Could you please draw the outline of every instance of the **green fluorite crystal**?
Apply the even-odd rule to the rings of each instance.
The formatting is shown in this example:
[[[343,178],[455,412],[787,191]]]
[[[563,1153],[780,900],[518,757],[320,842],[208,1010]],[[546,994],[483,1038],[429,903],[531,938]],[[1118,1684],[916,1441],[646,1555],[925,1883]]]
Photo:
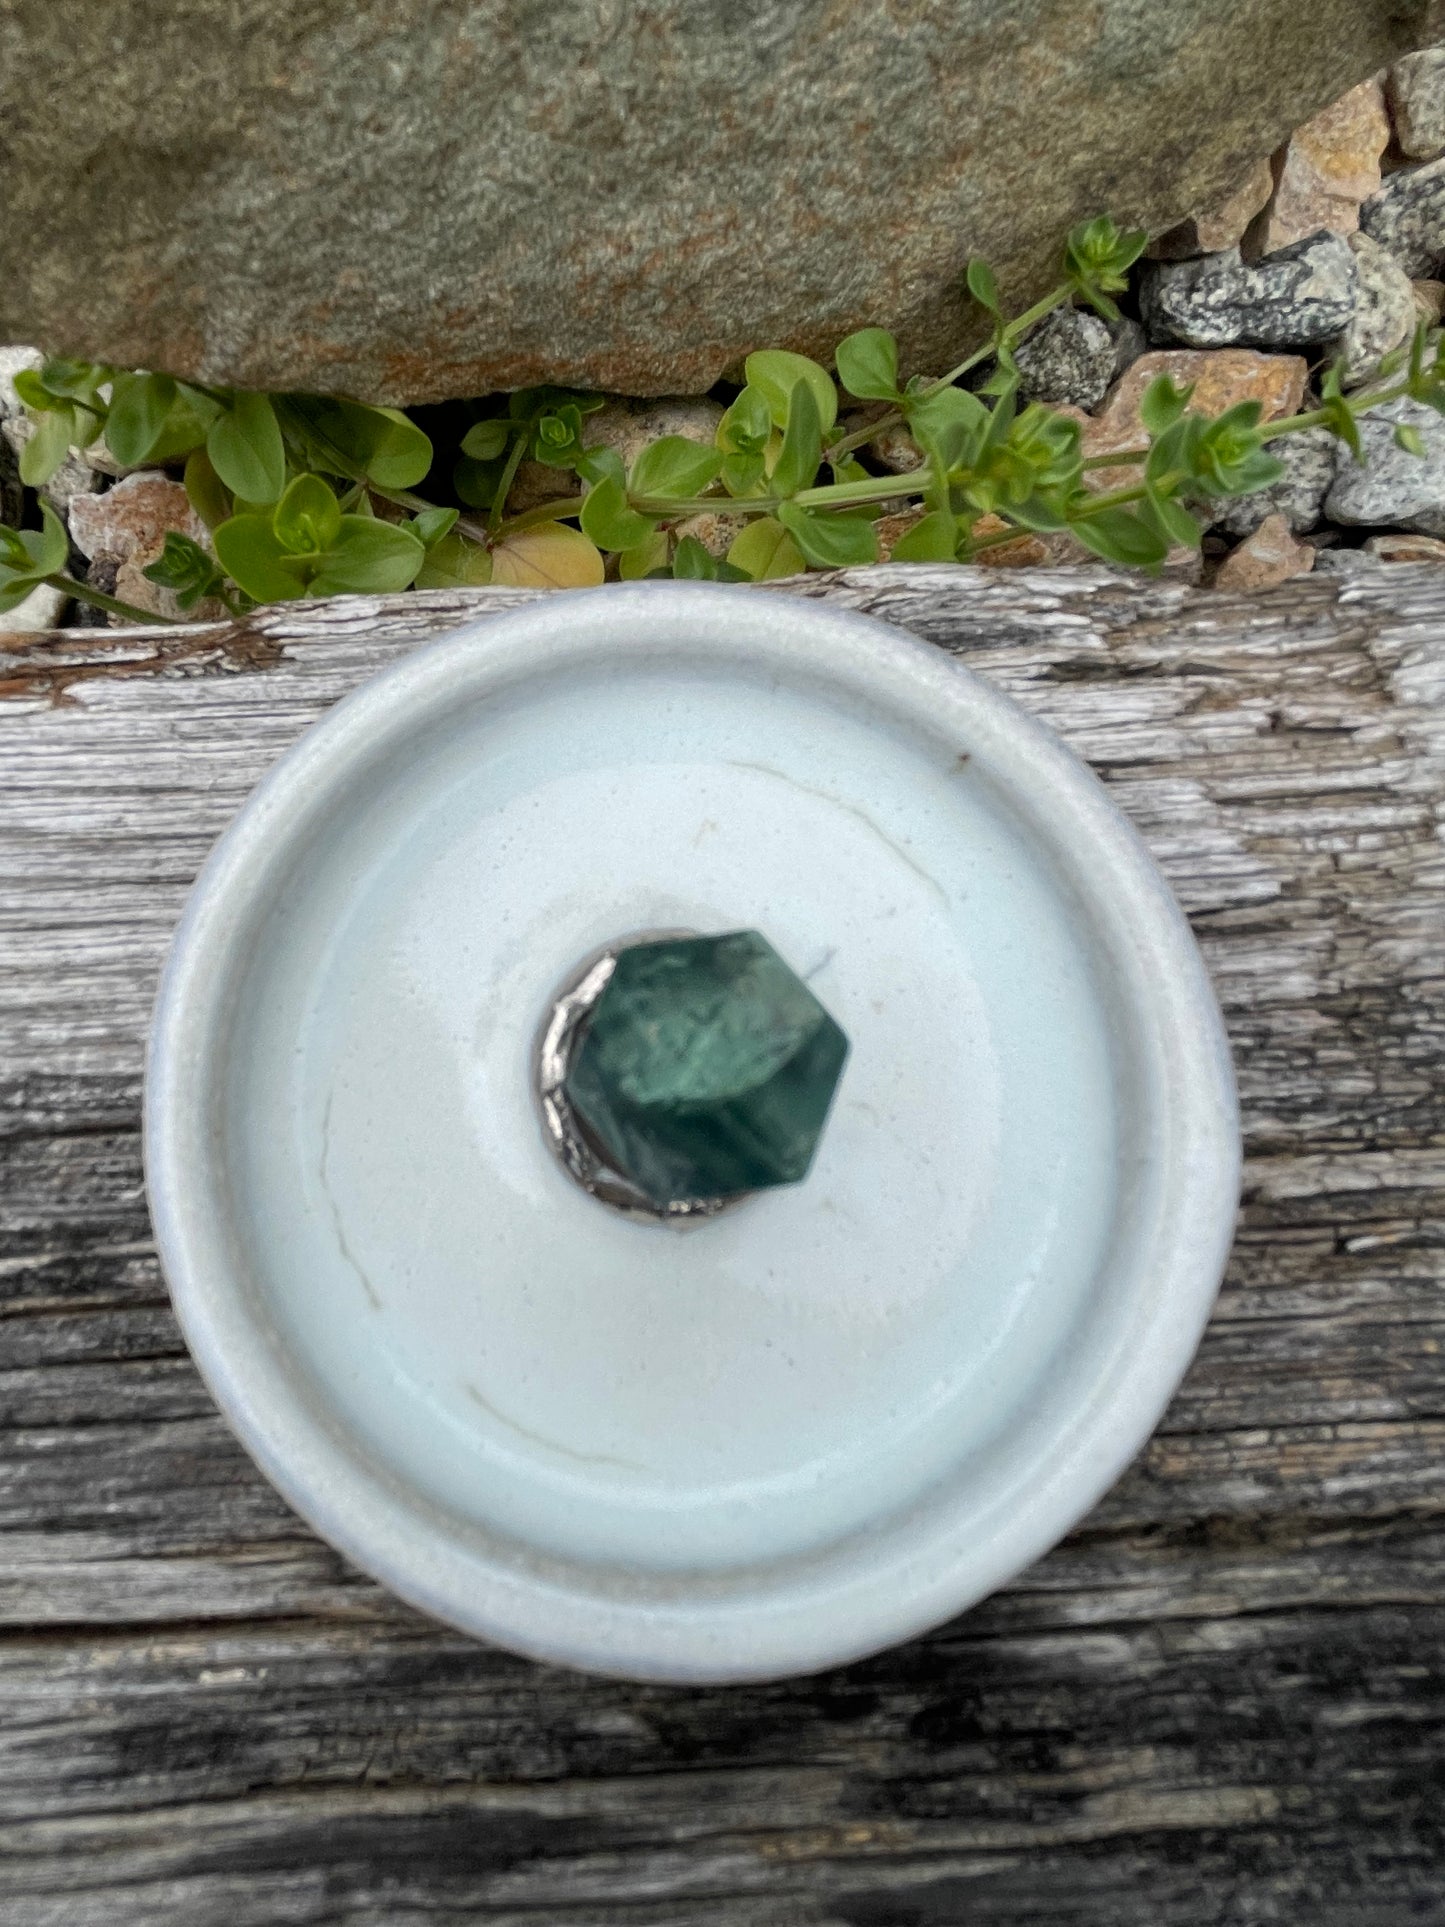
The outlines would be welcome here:
[[[847,1038],[817,999],[758,933],[744,930],[720,936],[663,939],[624,948],[576,1046],[563,1085],[571,1107],[610,1165],[659,1207],[797,1182],[809,1169],[848,1050]]]

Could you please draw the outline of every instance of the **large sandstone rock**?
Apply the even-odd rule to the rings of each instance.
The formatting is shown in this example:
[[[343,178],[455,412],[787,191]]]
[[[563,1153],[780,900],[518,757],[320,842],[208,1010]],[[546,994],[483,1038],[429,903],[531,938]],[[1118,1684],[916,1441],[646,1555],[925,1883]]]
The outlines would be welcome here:
[[[1248,167],[1328,101],[1439,31],[1426,0],[1103,0],[1084,10],[1067,0],[571,0],[351,0],[7,0],[0,8],[0,126],[6,207],[0,338],[237,385],[323,389],[398,402],[465,394],[552,377],[639,394],[702,390],[746,350],[767,343],[827,353],[841,333],[868,322],[897,328],[909,366],[947,367],[973,325],[961,285],[968,256],[987,255],[1012,300],[1040,289],[1070,223],[1103,210],[1159,232],[1235,187]]]

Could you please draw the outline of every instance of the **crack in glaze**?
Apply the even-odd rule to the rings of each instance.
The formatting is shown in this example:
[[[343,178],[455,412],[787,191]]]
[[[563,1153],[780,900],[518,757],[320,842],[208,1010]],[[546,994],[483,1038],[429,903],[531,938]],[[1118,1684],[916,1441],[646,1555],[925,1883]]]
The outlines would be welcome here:
[[[648,1469],[638,1462],[603,1453],[585,1453],[527,1427],[501,1410],[470,1381],[461,1380],[463,1390],[487,1413],[522,1438],[547,1450],[572,1459],[581,1464],[605,1464],[641,1472]]]
[[[855,817],[867,827],[934,891],[945,905],[950,905],[950,898],[939,882],[916,860],[905,846],[893,838],[859,806],[848,802],[828,791],[802,782],[785,771],[763,763],[731,758],[730,767],[755,771],[784,782],[799,791],[830,803]]]
[[[382,1310],[382,1301],[367,1273],[358,1260],[348,1241],[337,1201],[331,1188],[329,1169],[332,1145],[331,1139],[332,1119],[335,1091],[334,1086],[328,1093],[322,1118],[322,1150],[318,1170],[318,1178],[328,1206],[333,1228],[340,1254],[359,1280],[373,1309]]]

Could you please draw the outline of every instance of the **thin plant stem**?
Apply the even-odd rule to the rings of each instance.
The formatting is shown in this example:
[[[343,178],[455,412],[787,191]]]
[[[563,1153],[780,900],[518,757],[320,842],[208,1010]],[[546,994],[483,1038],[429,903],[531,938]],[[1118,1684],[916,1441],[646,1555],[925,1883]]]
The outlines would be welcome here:
[[[178,626],[181,620],[142,609],[78,581],[61,572],[56,572],[44,578],[46,582],[73,598],[142,625],[164,624]]]
[[[503,521],[495,531],[495,539],[503,540],[511,535],[536,526],[577,516],[580,512],[583,498],[578,494],[544,502]]]
[[[1083,470],[1096,470],[1102,468],[1116,466],[1130,466],[1147,460],[1151,450],[1146,444],[1143,448],[1120,451],[1103,455],[1083,458],[1082,464]]]
[[[803,509],[827,509],[866,505],[924,493],[933,480],[931,471],[921,469],[901,476],[872,476],[852,482],[819,486],[802,490],[790,497],[732,497],[725,494],[688,498],[650,497],[629,497],[629,505],[639,512],[662,519],[681,519],[695,514],[716,512],[754,514],[772,514],[788,500]]]
[[[975,555],[985,550],[997,547],[1021,540],[1035,532],[1018,525],[1011,525],[1004,530],[992,532],[976,539],[971,539],[967,546],[967,551],[963,559],[970,562]]]
[[[1285,420],[1264,424],[1258,431],[1262,440],[1266,441],[1310,428],[1329,425],[1333,418],[1332,410],[1318,409]],[[1368,412],[1386,403],[1403,397],[1409,393],[1410,384],[1408,380],[1351,401],[1347,404],[1354,415]]]
[[[1070,284],[1062,284],[1037,302],[1003,329],[1001,337],[992,337],[969,355],[952,370],[923,389],[918,399],[926,399],[953,385],[966,374],[998,351],[999,346],[1011,347],[1032,327],[1068,299],[1072,290]],[[905,423],[906,417],[902,409],[893,409],[868,426],[851,433],[825,450],[825,459],[834,460],[865,444],[890,428]]]
[[[505,503],[531,436],[531,423],[525,423],[517,435],[497,485],[492,507],[488,517],[487,526],[490,535],[494,540],[502,525]]]

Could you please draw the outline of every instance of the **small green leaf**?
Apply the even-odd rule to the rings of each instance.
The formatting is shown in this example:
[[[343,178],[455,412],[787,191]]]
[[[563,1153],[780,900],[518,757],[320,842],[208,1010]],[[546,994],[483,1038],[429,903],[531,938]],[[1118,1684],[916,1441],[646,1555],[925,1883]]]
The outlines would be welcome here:
[[[717,568],[715,559],[694,536],[686,536],[679,542],[673,559],[672,572],[675,579],[713,581],[717,579]]]
[[[68,557],[68,541],[63,524],[48,503],[41,503],[42,527],[40,531],[4,529],[0,551],[0,615],[18,606],[49,577],[63,574]]]
[[[717,447],[726,454],[739,455],[761,453],[766,447],[774,426],[767,399],[761,390],[752,386],[745,386],[730,404],[719,423],[715,438]]]
[[[373,406],[365,411],[371,418],[369,450],[365,457],[366,477],[379,487],[400,490],[409,490],[424,480],[432,465],[433,451],[430,439],[402,410]],[[360,404],[349,404],[350,408],[359,410]]]
[[[285,449],[271,398],[257,393],[238,393],[212,426],[207,437],[206,448],[218,477],[235,495],[249,502],[268,504],[278,500],[284,488],[286,476]]]
[[[946,511],[936,510],[926,515],[894,544],[890,559],[899,562],[950,562],[955,559],[957,543],[957,525],[955,517]]]
[[[486,510],[492,508],[506,465],[502,460],[481,461],[462,455],[455,463],[452,478],[453,487],[460,500],[469,507]]]
[[[476,423],[468,430],[460,445],[462,454],[479,461],[493,461],[503,456],[514,426],[505,419],[491,418]]]
[[[567,402],[554,411],[540,416],[533,426],[531,452],[534,458],[548,466],[572,469],[583,454],[582,433],[582,412],[575,402]]]
[[[628,487],[633,496],[665,498],[688,498],[696,496],[716,478],[723,464],[723,457],[717,449],[677,435],[663,437],[647,446],[633,462]]]
[[[1075,227],[1067,239],[1064,258],[1065,273],[1085,299],[1113,318],[1118,314],[1111,302],[1100,301],[1099,296],[1122,291],[1127,285],[1127,272],[1147,245],[1148,235],[1142,230],[1123,232],[1105,215]]]
[[[778,519],[793,537],[806,560],[818,568],[835,568],[867,564],[877,560],[877,541],[872,522],[857,515],[813,513],[790,501],[782,504],[778,511]]]
[[[428,548],[421,568],[416,577],[415,586],[420,589],[486,586],[492,579],[491,554],[485,547],[453,531]]]
[[[1151,523],[1168,546],[1179,545],[1200,548],[1204,530],[1199,521],[1172,497],[1151,490],[1139,507],[1141,518]]]
[[[459,518],[459,511],[449,507],[432,507],[416,514],[409,525],[412,531],[428,550],[449,534]]]
[[[1080,515],[1070,525],[1084,545],[1103,558],[1129,567],[1156,568],[1165,558],[1169,545],[1157,527],[1125,506]]]
[[[1168,375],[1159,375],[1146,389],[1139,406],[1139,415],[1142,425],[1150,436],[1157,437],[1165,433],[1184,415],[1194,391],[1194,383],[1182,388],[1177,386]]]
[[[366,479],[383,489],[409,490],[425,478],[431,466],[433,454],[430,438],[402,411],[336,397],[289,397],[283,401],[288,434],[300,445],[307,466],[350,480]]]
[[[99,390],[112,375],[108,365],[91,363],[64,357],[47,358],[38,374],[39,381],[50,395],[74,402],[95,412],[99,406]]]
[[[983,259],[971,259],[967,268],[967,283],[969,291],[973,298],[992,315],[998,316],[1001,311],[996,279],[990,266]]]
[[[760,451],[743,454],[727,455],[722,460],[721,479],[728,494],[736,498],[744,498],[764,492],[766,470],[765,455]]]
[[[135,468],[147,461],[160,438],[177,395],[176,383],[169,376],[143,373],[122,373],[115,377],[105,429],[107,443],[118,462]]]
[[[40,582],[25,574],[14,574],[5,565],[0,565],[0,616],[6,615],[26,601]]]
[[[34,432],[21,450],[18,467],[21,481],[31,487],[41,487],[52,478],[64,462],[77,435],[75,410],[69,403],[53,404],[42,412],[31,417],[35,425]]]
[[[794,386],[790,399],[782,448],[771,474],[771,489],[776,495],[788,497],[813,484],[821,458],[822,427],[813,390],[808,382],[800,379]]]
[[[897,345],[894,336],[882,328],[866,328],[852,333],[839,343],[836,353],[838,378],[849,393],[860,399],[895,401],[899,399]]]
[[[150,464],[163,465],[176,461],[203,447],[210,428],[221,412],[219,406],[208,397],[182,383],[176,383],[177,391],[160,432],[146,459]]]
[[[148,580],[172,590],[181,609],[190,609],[201,599],[214,594],[224,586],[224,579],[213,558],[192,539],[174,530],[168,530],[161,556],[141,571]]]
[[[1147,236],[1141,232],[1124,235],[1106,215],[1076,226],[1068,236],[1063,259],[1064,272],[1073,295],[1096,309],[1110,323],[1119,319],[1119,310],[1109,296],[1127,287],[1127,269],[1146,244]]]
[[[954,385],[904,403],[910,432],[926,453],[936,459],[944,470],[950,470],[965,462],[971,463],[987,437],[991,413],[975,394]]]
[[[783,350],[763,350],[749,355],[745,362],[746,383],[762,396],[774,425],[781,429],[786,427],[793,392],[799,381],[805,382],[812,392],[821,429],[825,433],[833,426],[837,412],[837,390],[827,371],[810,358]]]
[[[794,538],[777,518],[763,515],[751,521],[734,539],[727,552],[727,561],[753,581],[781,579],[802,573],[806,570],[806,560]]]
[[[335,534],[307,591],[314,596],[344,593],[393,593],[412,585],[425,559],[426,549],[410,528],[359,515],[342,515]]]
[[[1068,526],[1065,490],[1059,486],[1048,490],[1038,490],[1020,500],[1012,500],[1007,504],[1008,518],[1024,528],[1041,532],[1055,532]]]
[[[610,446],[596,446],[586,450],[577,465],[577,473],[589,487],[612,479],[625,488],[625,469],[620,453]]]
[[[618,567],[619,578],[629,581],[645,579],[656,571],[665,570],[668,563],[668,538],[665,530],[657,529],[639,545],[621,554]]]
[[[26,532],[25,540],[28,548],[35,543],[32,550],[37,571],[42,577],[63,572],[69,559],[69,542],[65,526],[49,503],[42,502],[40,506],[42,521],[42,529],[37,539],[32,532]]]
[[[272,526],[281,545],[290,553],[299,555],[322,554],[330,550],[338,535],[342,520],[341,511],[331,487],[317,476],[307,474],[296,477],[286,489],[275,509]]]
[[[283,564],[292,558],[276,536],[269,514],[242,514],[223,522],[214,532],[214,542],[219,563],[242,590],[256,601],[263,603],[296,598],[304,594],[304,584]]]
[[[36,412],[44,412],[69,404],[52,394],[43,382],[40,371],[24,367],[14,375],[12,384],[20,401],[29,409]]]
[[[608,475],[590,488],[582,504],[579,518],[583,533],[601,550],[627,551],[643,543],[656,527],[655,520],[638,513],[628,505],[625,487],[617,475]]]
[[[218,476],[205,449],[199,447],[187,459],[184,472],[184,484],[189,501],[207,527],[213,531],[233,514],[233,498]]]
[[[0,616],[6,615],[28,599],[38,585],[26,577],[15,577],[5,566],[0,565]]]
[[[1418,428],[1410,424],[1402,423],[1396,426],[1394,433],[1394,441],[1401,450],[1417,457],[1423,457],[1426,452],[1426,447]]]

